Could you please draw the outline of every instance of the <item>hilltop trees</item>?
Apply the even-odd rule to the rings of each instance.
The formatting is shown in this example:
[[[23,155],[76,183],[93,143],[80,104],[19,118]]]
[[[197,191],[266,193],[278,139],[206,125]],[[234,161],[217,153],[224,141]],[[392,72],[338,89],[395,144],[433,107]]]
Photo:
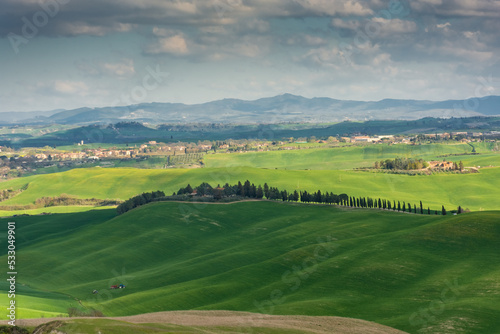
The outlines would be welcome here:
[[[165,193],[162,191],[157,191],[149,193],[144,193],[140,195],[131,198],[121,204],[117,207],[117,210],[118,214],[122,214],[126,212],[135,208],[151,202],[156,199],[160,198],[165,197]]]
[[[222,188],[219,184],[215,189],[208,183],[204,182],[194,188],[189,184],[184,188],[180,188],[177,193],[174,192],[172,196],[166,197],[164,193],[160,191],[149,193],[144,193],[128,200],[118,206],[117,210],[119,214],[126,212],[134,208],[148,203],[153,201],[176,200],[190,200],[198,197],[203,197],[207,201],[217,201],[227,198],[233,197],[237,200],[246,198],[274,200],[286,202],[295,202],[325,204],[331,204],[362,208],[376,208],[380,209],[424,214],[423,203],[419,201],[420,209],[419,211],[416,203],[412,206],[410,202],[392,201],[380,198],[362,197],[350,196],[344,193],[338,195],[332,192],[324,192],[320,190],[313,192],[294,190],[292,193],[285,189],[281,190],[276,187],[269,186],[266,182],[262,187],[259,183],[258,187],[247,179],[243,184],[240,180],[236,185],[229,185],[227,182]],[[443,205],[442,207],[441,214],[446,215],[447,213]],[[459,206],[458,214],[465,211]],[[427,208],[427,214],[431,213],[430,208]],[[438,215],[438,210],[434,212]]]
[[[414,170],[426,168],[428,167],[428,163],[422,159],[395,158],[394,160],[388,159],[380,161],[374,162],[374,168],[377,169],[402,170]]]

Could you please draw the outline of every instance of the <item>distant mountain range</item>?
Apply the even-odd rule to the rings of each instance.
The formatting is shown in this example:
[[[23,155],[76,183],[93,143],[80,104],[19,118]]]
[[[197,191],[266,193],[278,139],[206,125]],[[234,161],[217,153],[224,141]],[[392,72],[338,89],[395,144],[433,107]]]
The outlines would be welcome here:
[[[315,98],[311,99],[289,94],[249,101],[234,99],[225,99],[201,104],[189,105],[178,103],[147,103],[120,107],[82,108],[71,110],[58,110],[42,112],[6,112],[0,113],[0,125],[29,124],[76,124],[80,125],[102,123],[112,123],[133,121],[152,124],[171,123],[262,123],[266,124],[282,122],[311,122],[316,123],[325,122],[383,120],[414,120],[426,117],[444,118],[500,115],[500,96],[490,96],[477,99],[462,100],[430,101],[388,99],[375,102],[347,101],[328,98]]]

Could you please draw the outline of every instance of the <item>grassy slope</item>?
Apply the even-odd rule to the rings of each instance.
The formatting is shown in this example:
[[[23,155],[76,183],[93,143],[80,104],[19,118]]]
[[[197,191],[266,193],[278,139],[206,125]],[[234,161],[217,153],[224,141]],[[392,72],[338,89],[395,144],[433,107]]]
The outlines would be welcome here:
[[[21,217],[17,219],[19,281],[38,291],[51,291],[59,296],[70,295],[81,300],[85,306],[98,308],[110,316],[169,310],[196,309],[221,309],[283,314],[331,315],[358,318],[373,321],[414,333],[423,328],[423,333],[480,333],[500,331],[498,300],[499,255],[498,242],[500,235],[499,214],[490,212],[443,217],[390,213],[374,210],[352,210],[321,206],[307,206],[265,202],[224,205],[158,203],[137,209],[119,217],[107,210],[47,217]],[[444,308],[426,323],[416,311],[429,309],[430,305]],[[448,282],[458,283],[457,295],[447,293],[447,303],[439,303]],[[46,310],[32,298],[19,305],[23,308]],[[128,285],[127,289],[111,291],[106,288],[121,281]],[[96,288],[102,292],[96,297],[89,292]],[[7,249],[3,240],[0,250]]]
[[[326,149],[318,149],[283,151],[257,152],[238,154],[213,154],[205,156],[206,167],[247,166],[261,168],[300,169],[309,169],[318,170],[331,169],[335,170],[350,169],[361,167],[372,167],[375,161],[404,157],[421,158],[427,160],[442,160],[441,155],[471,153],[473,148],[467,144],[431,144],[413,146],[404,144],[396,145],[379,144],[378,145],[355,146]],[[491,151],[491,143],[474,143],[477,152],[482,155],[470,156],[447,157],[446,160],[457,161],[462,160],[468,166],[500,165],[500,154]]]
[[[0,183],[0,189],[11,188],[17,189],[29,182],[29,188],[18,196],[1,203],[3,205],[28,204],[43,196],[57,196],[64,193],[84,198],[119,199],[126,199],[145,191],[162,190],[169,194],[188,184],[197,185],[206,181],[214,185],[228,183],[233,184],[247,179],[257,184],[268,183],[281,189],[317,191],[319,187],[322,191],[332,191],[339,194],[344,192],[350,195],[378,197],[415,203],[422,200],[425,207],[429,206],[434,209],[440,209],[443,204],[449,211],[459,205],[475,210],[495,210],[499,208],[498,199],[500,195],[500,168],[484,169],[478,174],[457,175],[453,174],[440,174],[428,176],[415,176],[335,170],[277,170],[242,167],[229,167],[225,168],[217,168],[162,170],[116,169],[80,169],[56,174],[32,176]]]
[[[12,211],[0,210],[0,217],[10,217],[16,215],[28,214],[31,215],[36,215],[44,213],[68,213],[85,212],[91,210],[105,210],[111,207],[105,207],[99,206],[101,207],[83,206],[57,206],[55,207],[50,207],[42,208],[27,210],[14,210]]]

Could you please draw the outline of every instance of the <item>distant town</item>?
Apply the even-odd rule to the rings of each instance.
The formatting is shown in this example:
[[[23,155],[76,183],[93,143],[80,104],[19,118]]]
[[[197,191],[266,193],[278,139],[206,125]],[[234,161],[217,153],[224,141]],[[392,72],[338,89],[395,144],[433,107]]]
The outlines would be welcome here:
[[[338,136],[331,136],[319,139],[313,136],[305,138],[291,138],[275,141],[245,140],[203,141],[196,143],[165,143],[154,141],[150,141],[140,144],[120,146],[91,148],[82,140],[72,146],[61,149],[52,147],[15,149],[0,146],[0,179],[6,179],[26,175],[50,172],[50,167],[58,171],[79,167],[89,167],[97,163],[101,166],[122,167],[132,166],[139,167],[141,162],[155,160],[152,167],[150,162],[147,168],[203,167],[203,154],[220,153],[230,153],[259,152],[277,150],[294,150],[312,148],[325,148],[343,145],[400,144],[415,145],[428,142],[451,141],[466,143],[488,141],[494,142],[500,135],[498,131],[486,132],[460,132],[421,134],[412,136],[396,135],[392,134],[369,136],[357,134],[348,137]],[[433,167],[439,167],[443,170],[454,170],[449,162],[432,162]],[[130,165],[131,161],[135,161],[137,165]]]

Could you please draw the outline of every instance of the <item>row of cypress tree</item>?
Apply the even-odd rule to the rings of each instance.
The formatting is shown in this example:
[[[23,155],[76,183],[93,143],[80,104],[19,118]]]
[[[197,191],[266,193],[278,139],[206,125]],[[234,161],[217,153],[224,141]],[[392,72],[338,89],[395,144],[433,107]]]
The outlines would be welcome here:
[[[350,196],[344,193],[338,195],[331,192],[322,192],[319,190],[315,192],[299,191],[288,192],[287,190],[280,190],[276,187],[270,187],[266,182],[263,186],[254,184],[247,180],[243,183],[239,182],[233,186],[227,183],[222,187],[219,185],[214,188],[209,184],[205,182],[194,188],[189,184],[185,187],[179,189],[177,193],[173,192],[172,196],[180,197],[199,196],[207,196],[217,200],[227,197],[238,196],[236,197],[276,200],[292,202],[296,202],[326,204],[333,204],[352,207],[365,208],[374,208],[419,214],[439,214],[446,215],[447,212],[443,205],[440,211],[436,210],[424,209],[422,201],[418,205],[394,200],[393,201],[380,198],[362,197],[358,197]],[[146,193],[133,197],[121,204],[117,209],[119,214],[123,213],[137,207],[153,201],[161,200],[166,195],[161,191]],[[463,209],[459,207],[457,213],[464,213]]]

